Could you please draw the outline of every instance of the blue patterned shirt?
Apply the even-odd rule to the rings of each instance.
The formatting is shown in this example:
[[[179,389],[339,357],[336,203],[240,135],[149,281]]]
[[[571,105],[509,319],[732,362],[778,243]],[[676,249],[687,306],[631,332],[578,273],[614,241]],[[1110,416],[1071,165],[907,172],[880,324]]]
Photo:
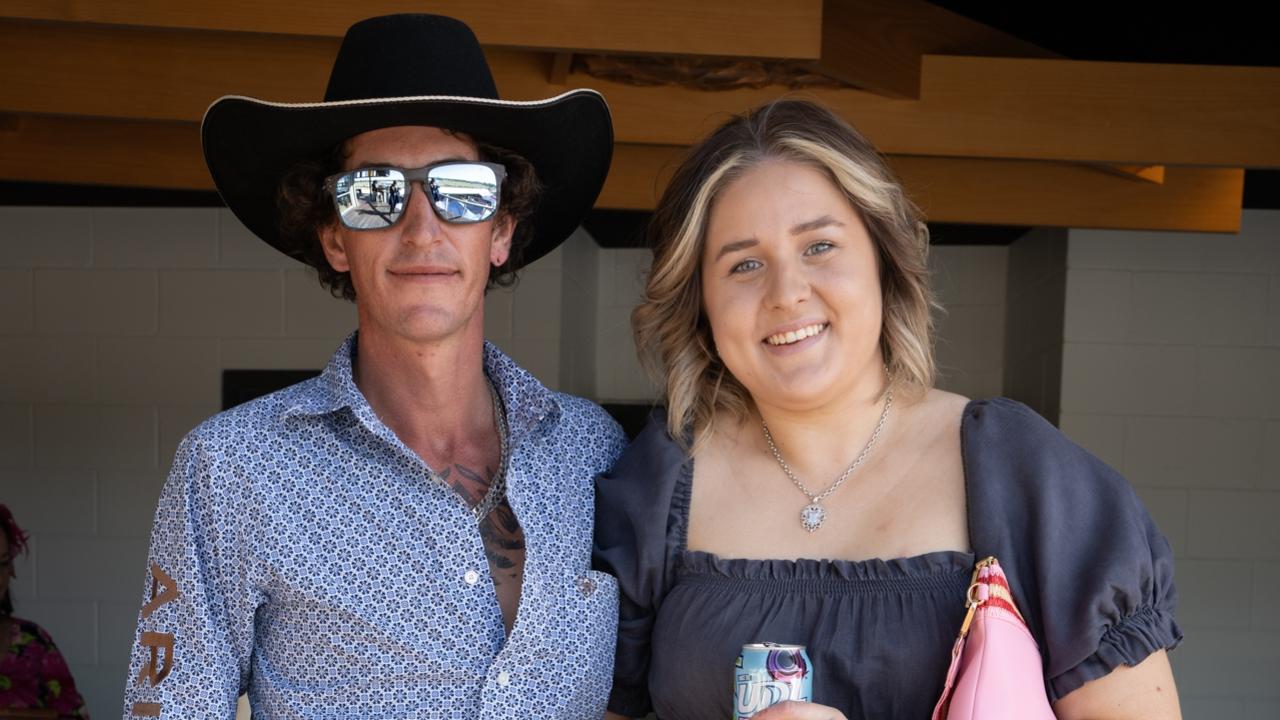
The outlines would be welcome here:
[[[594,476],[611,465],[626,442],[616,423],[590,401],[550,391],[493,346],[486,343],[484,365],[504,401],[509,427],[508,499],[524,531],[526,550],[523,586],[514,628],[507,638],[476,519],[460,495],[434,478],[422,460],[379,420],[352,379],[353,334],[320,376],[217,415],[193,430],[180,446],[156,513],[145,592],[126,690],[125,717],[232,718],[238,695],[247,691],[255,718],[600,718],[610,691],[617,620],[617,587],[613,577],[591,570]]]

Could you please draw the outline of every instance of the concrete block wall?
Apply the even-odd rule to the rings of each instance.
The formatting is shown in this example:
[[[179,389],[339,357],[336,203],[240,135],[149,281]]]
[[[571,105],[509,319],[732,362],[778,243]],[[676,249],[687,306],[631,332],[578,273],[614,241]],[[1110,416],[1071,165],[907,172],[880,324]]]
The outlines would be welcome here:
[[[631,325],[631,311],[640,302],[652,256],[647,248],[600,250],[597,269],[596,342],[595,349],[596,397],[605,402],[650,403],[658,396],[658,390],[642,370],[637,359]]]
[[[560,367],[561,390],[585,397],[597,397],[597,366],[595,354],[597,334],[597,308],[599,292],[598,272],[601,252],[596,243],[585,231],[579,229],[559,250],[562,256],[561,302]]]
[[[974,398],[1003,395],[1005,313],[1009,250],[1006,246],[944,246],[932,247],[929,257],[934,291],[943,310],[935,314],[935,356],[939,373],[937,384],[939,388]]]
[[[485,336],[551,388],[559,389],[561,385],[560,362],[560,340],[562,333],[562,318],[561,314],[563,249],[558,249],[520,271],[517,284],[511,288],[495,288],[487,294],[485,302]]]
[[[1180,621],[1188,639],[1172,656],[1187,718],[1280,718],[1280,514],[1280,211],[1245,210],[1240,235],[1157,233],[1071,230],[1068,241],[1061,403],[1063,431],[1115,467],[1131,481],[1175,549]]]

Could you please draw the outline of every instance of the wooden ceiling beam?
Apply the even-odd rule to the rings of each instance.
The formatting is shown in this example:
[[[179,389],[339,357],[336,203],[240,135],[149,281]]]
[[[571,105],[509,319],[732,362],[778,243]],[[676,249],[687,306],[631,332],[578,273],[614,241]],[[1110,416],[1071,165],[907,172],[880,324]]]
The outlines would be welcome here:
[[[352,23],[371,16],[409,12],[431,12],[459,18],[470,25],[483,45],[575,52],[667,54],[818,59],[821,41],[822,0],[701,0],[691,3],[680,0],[521,0],[514,2],[476,2],[469,0],[362,0],[358,2],[326,2],[322,0],[231,0],[183,2],[168,0],[6,0],[0,7],[2,18],[194,30],[204,30],[340,38]]]
[[[1230,169],[1170,167],[1162,184],[1139,182],[1075,164],[925,157],[893,156],[888,159],[910,194],[933,221],[1015,225],[1233,232],[1238,229],[1244,172]],[[42,182],[176,189],[212,190],[200,149],[198,124],[190,123],[102,120],[60,117],[0,116],[0,179]],[[613,166],[597,207],[622,209],[651,209],[687,148],[675,146],[621,144],[616,147]]]
[[[211,101],[224,94],[246,94],[287,102],[317,101],[323,94],[331,65],[339,47],[338,39],[289,36],[242,35],[130,28],[0,21],[0,47],[6,47],[13,62],[14,82],[0,83],[0,110],[40,113],[173,121],[199,120]]]
[[[1067,161],[1096,164],[1280,167],[1280,68],[1190,66],[939,56],[925,56],[921,100],[896,100],[857,90],[821,90],[808,93],[841,113],[887,154]],[[6,47],[7,74],[0,86],[0,112],[94,116],[154,120],[199,121],[211,100],[225,94],[241,94],[284,102],[310,102],[321,98],[338,39],[0,21],[0,46]],[[603,92],[613,110],[616,137],[620,142],[683,146],[697,141],[729,115],[778,97],[784,91],[774,88],[705,92],[673,86],[637,87],[570,72],[562,85],[550,82],[546,53],[493,49],[488,53],[502,96],[514,99],[548,98],[570,87],[593,87]]]
[[[825,0],[823,7],[821,58],[812,66],[816,71],[850,85],[890,97],[918,99],[920,95],[923,56],[931,54],[997,57],[1052,58],[1059,55],[923,0]]]
[[[1073,163],[894,156],[889,160],[908,192],[932,221],[980,224],[1236,233],[1239,229],[1243,196],[1244,170],[1228,168],[1167,167],[1163,184],[1143,182]]]
[[[1102,171],[1139,181],[1161,184],[1164,182],[1166,167],[1160,165],[1150,166],[1128,165],[1103,165],[1094,165]]]
[[[911,197],[919,204],[930,221],[951,223],[1214,232],[1238,232],[1245,174],[1239,169],[1167,167],[1163,183],[1135,182],[1133,177],[1072,163],[907,156],[888,156],[889,163]],[[597,205],[606,208],[651,210],[687,148],[650,145],[618,145],[614,165]]]
[[[897,100],[855,90],[815,90],[804,94],[824,102],[862,131],[883,152],[890,154],[1065,161],[1097,164],[1280,167],[1280,68],[1193,66],[938,56],[925,56],[921,100]],[[773,88],[704,93],[677,87],[641,88],[571,74],[569,85],[589,83],[604,94],[614,112],[617,137],[626,141],[659,144],[693,143],[731,114],[772,100],[782,93]]]
[[[926,56],[919,114],[944,119],[953,131],[920,140],[929,150],[920,154],[969,155],[965,148],[985,148],[999,139],[1000,153],[973,153],[988,157],[1035,158],[1041,148],[1053,147],[1052,158],[1140,165],[1211,165],[1237,167],[1280,167],[1280,68]]]
[[[210,190],[214,187],[202,157],[199,127],[196,123],[100,120],[66,117],[41,117],[19,116],[13,131],[0,132],[0,179],[32,182],[150,188]]]

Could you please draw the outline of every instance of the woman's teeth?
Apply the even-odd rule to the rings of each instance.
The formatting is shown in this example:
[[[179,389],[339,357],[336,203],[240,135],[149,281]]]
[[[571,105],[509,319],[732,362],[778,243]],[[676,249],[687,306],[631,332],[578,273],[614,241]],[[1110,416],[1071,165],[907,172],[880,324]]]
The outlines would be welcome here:
[[[768,344],[776,346],[792,344],[801,340],[817,335],[822,332],[827,328],[827,324],[824,323],[807,326],[796,330],[770,336],[765,340]]]

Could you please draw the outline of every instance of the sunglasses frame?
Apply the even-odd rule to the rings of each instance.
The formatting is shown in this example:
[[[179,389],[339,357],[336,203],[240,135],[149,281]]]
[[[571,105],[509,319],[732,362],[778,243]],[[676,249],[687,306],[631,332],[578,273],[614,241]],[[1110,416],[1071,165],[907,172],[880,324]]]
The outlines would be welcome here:
[[[482,161],[448,160],[417,168],[404,168],[392,165],[376,165],[366,166],[340,172],[325,178],[324,187],[332,199],[340,222],[346,228],[359,231],[372,230],[384,230],[398,225],[407,212],[414,182],[420,183],[431,209],[441,221],[451,224],[474,224],[494,219],[500,206],[502,184],[506,176],[505,167],[500,164]],[[342,177],[363,171],[395,170],[403,174],[407,187],[403,209],[393,222],[383,227],[353,227],[343,220],[343,210],[338,201],[337,183]],[[495,203],[492,213],[483,219],[474,220],[445,218],[431,199],[431,194],[428,188],[429,173],[434,169],[455,165],[477,165],[487,167],[494,172],[496,181],[495,192]]]

